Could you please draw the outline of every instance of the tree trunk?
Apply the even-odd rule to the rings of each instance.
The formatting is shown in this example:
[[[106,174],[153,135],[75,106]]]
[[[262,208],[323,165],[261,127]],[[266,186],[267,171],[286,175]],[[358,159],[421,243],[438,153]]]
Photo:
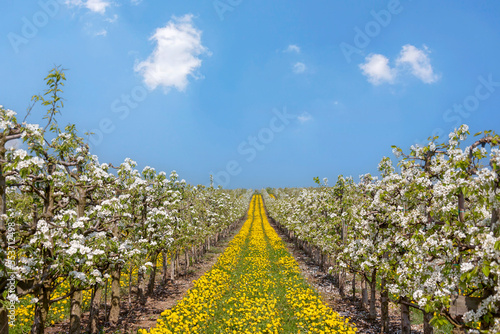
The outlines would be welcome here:
[[[155,253],[152,258],[152,262],[153,264],[151,273],[149,279],[147,290],[147,294],[148,296],[152,296],[154,292],[154,289],[156,277],[157,263],[158,253]]]
[[[364,277],[363,276],[361,281],[362,293],[362,298],[361,303],[363,307],[366,307],[368,304],[368,296],[367,283]]]
[[[491,223],[490,228],[495,237],[498,237],[500,234],[500,208],[493,208],[492,211]]]
[[[98,334],[99,332],[99,314],[102,291],[102,287],[99,285],[97,283],[94,287],[93,292],[90,308],[89,322],[87,331],[91,334]]]
[[[357,273],[353,272],[352,281],[352,297],[354,301],[356,297],[356,274]]]
[[[3,324],[1,325],[0,326],[0,334],[8,334],[9,332],[9,326],[8,309],[3,306],[1,306],[0,311],[0,324]]]
[[[162,280],[162,284],[165,286],[168,280],[168,258],[166,252],[163,252],[162,255],[162,273],[163,271]]]
[[[145,281],[144,276],[144,272],[139,268],[138,272],[137,291],[137,301],[138,301],[140,305],[144,306],[146,303],[144,281]]]
[[[39,293],[34,295],[39,295],[40,299],[38,303],[36,303],[35,308],[35,312],[33,325],[31,330],[31,334],[43,334],[45,329],[45,322],[46,322],[49,309],[49,302],[50,294],[49,290],[42,286],[41,291],[41,296],[39,291]]]
[[[345,272],[343,269],[340,274],[339,281],[339,289],[340,295],[343,299],[345,296],[345,291],[344,293],[345,283]]]
[[[377,315],[375,301],[376,303],[376,269],[372,270],[372,275],[370,283],[370,295],[371,293],[369,304],[369,318],[373,320],[376,319]]]
[[[407,304],[403,303],[400,304],[401,316],[401,334],[410,334],[411,330],[410,313],[410,308]],[[402,298],[403,301],[407,301],[407,298]]]
[[[104,300],[104,308],[105,314],[104,312],[105,317],[105,321],[107,324],[109,317],[109,316],[107,308],[107,304],[108,288],[108,280],[107,278],[105,283]]]
[[[109,313],[109,322],[111,326],[115,326],[118,324],[120,311],[120,279],[121,267],[117,265],[111,272],[111,276],[112,280],[111,285],[111,305]]]
[[[465,198],[462,192],[461,191],[458,195],[458,204],[459,220],[460,222],[464,222],[465,220]]]
[[[129,271],[128,288],[128,300],[129,308],[131,304],[132,288],[132,282],[133,266],[134,265],[130,264]]]
[[[175,259],[177,275],[179,276],[181,271],[180,262],[180,250],[178,250],[177,252],[176,250],[176,254]]]
[[[389,333],[389,304],[388,293],[386,283],[386,279],[382,277],[381,284],[381,294],[380,292],[381,298],[381,333]]]
[[[171,265],[171,272],[170,277],[172,282],[174,282],[175,278],[175,260],[176,254],[177,253],[173,252],[170,259]]]
[[[423,312],[424,316],[423,322],[424,328],[424,333],[422,334],[433,334],[433,328],[430,324],[430,322],[433,317],[432,313]]]
[[[80,334],[81,325],[82,307],[83,294],[82,291],[77,291],[73,293],[71,298],[70,311],[70,323],[69,334]]]

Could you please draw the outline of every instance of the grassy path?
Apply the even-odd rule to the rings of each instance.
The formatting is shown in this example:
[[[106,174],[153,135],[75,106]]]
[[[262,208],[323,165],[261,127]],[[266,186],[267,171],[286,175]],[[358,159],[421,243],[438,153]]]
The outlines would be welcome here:
[[[185,297],[172,309],[164,311],[158,320],[157,326],[149,331],[139,330],[141,334],[180,333],[337,333],[355,333],[355,329],[350,326],[347,320],[342,318],[322,302],[319,296],[305,281],[294,258],[287,251],[284,244],[267,220],[261,196],[256,194],[251,201],[247,220],[240,231],[231,242],[212,269],[199,279]]]

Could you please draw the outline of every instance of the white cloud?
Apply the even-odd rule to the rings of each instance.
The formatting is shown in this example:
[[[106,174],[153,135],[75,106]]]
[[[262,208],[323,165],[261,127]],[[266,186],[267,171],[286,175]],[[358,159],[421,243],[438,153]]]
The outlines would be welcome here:
[[[99,13],[100,14],[104,14],[107,8],[111,6],[111,2],[106,0],[85,0],[87,1],[79,0],[66,0],[65,3],[69,6],[73,6],[84,7],[88,9],[93,12]]]
[[[389,66],[389,59],[381,54],[371,54],[365,58],[366,62],[359,65],[364,75],[368,77],[368,81],[375,85],[378,85],[384,82],[392,83],[394,80],[396,75],[396,71]]]
[[[292,44],[288,46],[287,49],[284,50],[284,52],[293,52],[300,53],[301,51],[300,47],[296,45]]]
[[[146,60],[136,64],[135,71],[139,72],[143,77],[144,81],[149,88],[154,89],[160,86],[167,88],[175,87],[180,91],[184,91],[188,84],[188,76],[198,78],[196,71],[200,68],[202,61],[199,56],[208,52],[201,42],[201,36],[202,32],[194,27],[192,20],[194,15],[188,14],[180,18],[174,17],[167,23],[165,27],[158,28],[154,34],[150,39],[156,41],[156,46],[153,52]]]
[[[425,45],[423,49],[419,49],[412,45],[408,44],[403,46],[396,61],[395,67],[391,68],[389,64],[389,59],[383,55],[379,54],[372,54],[365,58],[365,63],[359,65],[364,75],[368,77],[368,81],[375,85],[378,85],[385,82],[394,83],[396,78],[410,69],[410,73],[425,83],[429,84],[438,80],[441,77],[435,73],[430,63],[428,48]]]
[[[293,65],[293,72],[297,74],[299,74],[305,72],[306,68],[306,66],[305,64],[301,62],[298,62]]]
[[[134,5],[138,5],[143,1],[141,0],[131,0],[131,4]]]
[[[313,119],[312,115],[307,112],[305,112],[298,116],[297,117],[297,118],[300,123],[304,123],[309,121]]]
[[[411,67],[411,73],[425,83],[432,83],[438,80],[439,76],[435,74],[430,62],[428,55],[429,52],[427,47],[425,45],[423,49],[419,49],[412,45],[408,44],[403,46],[399,56],[397,60],[396,59],[396,64],[401,66],[408,65]]]
[[[86,8],[94,12],[97,12],[101,14],[104,14],[106,10],[106,8],[110,6],[110,2],[103,0],[87,0],[85,4]]]
[[[103,36],[103,37],[107,36],[107,30],[103,29],[95,33],[95,36]]]
[[[107,18],[104,20],[110,23],[113,23],[117,21],[118,19],[118,15],[116,14],[115,13],[112,17],[108,18]]]

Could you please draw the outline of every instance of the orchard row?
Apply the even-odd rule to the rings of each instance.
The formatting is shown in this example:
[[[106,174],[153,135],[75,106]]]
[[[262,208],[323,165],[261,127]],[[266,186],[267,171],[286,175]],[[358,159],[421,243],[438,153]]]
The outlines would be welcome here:
[[[380,288],[382,324],[383,331],[388,332],[388,302],[400,304],[402,319],[402,333],[410,333],[409,307],[416,308],[424,313],[425,333],[432,333],[432,325],[436,327],[449,323],[459,332],[500,333],[500,137],[490,131],[481,132],[471,141],[467,125],[462,125],[443,142],[437,137],[429,138],[430,142],[424,147],[412,146],[408,153],[395,146],[393,151],[398,159],[397,166],[388,158],[383,158],[379,165],[380,176],[362,175],[359,182],[339,176],[335,185],[329,186],[316,178],[319,187],[312,189],[285,189],[275,191],[276,199],[267,195],[265,199],[270,215],[299,243],[311,253],[339,279],[341,293],[344,289],[346,273],[362,278],[363,294],[372,317],[376,317],[375,292]],[[367,287],[371,288],[371,299],[367,300]]]
[[[42,334],[62,302],[69,300],[66,317],[70,317],[70,333],[81,332],[82,305],[83,297],[90,306],[89,330],[93,333],[98,331],[101,293],[105,282],[111,281],[111,305],[107,317],[112,326],[118,324],[120,309],[120,278],[124,269],[131,272],[135,268],[138,297],[142,303],[148,293],[152,293],[159,259],[173,263],[180,254],[197,256],[245,213],[252,192],[240,190],[228,191],[211,187],[189,185],[174,172],[168,175],[147,166],[139,172],[134,161],[128,158],[118,166],[99,162],[97,156],[90,154],[89,147],[72,124],[61,129],[55,119],[63,106],[61,96],[66,75],[56,67],[46,78],[48,88],[44,95],[34,96],[33,100],[48,108],[45,127],[18,121],[13,111],[0,107],[0,215],[1,248],[0,253],[0,321],[2,334],[9,331],[22,332],[27,325],[33,333]]]

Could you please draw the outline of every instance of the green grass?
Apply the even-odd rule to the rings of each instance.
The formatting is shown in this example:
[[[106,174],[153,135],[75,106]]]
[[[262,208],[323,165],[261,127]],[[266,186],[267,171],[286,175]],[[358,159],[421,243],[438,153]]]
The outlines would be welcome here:
[[[294,333],[325,333],[324,329],[329,329],[339,333],[347,333],[345,321],[325,305],[317,293],[309,285],[301,274],[297,264],[267,221],[261,206],[257,202],[253,208],[245,230],[247,234],[241,235],[230,261],[228,265],[215,265],[205,278],[200,278],[200,286],[196,285],[188,294],[186,301],[182,300],[172,309],[164,312],[157,328],[159,330],[188,333],[196,326],[198,333]],[[341,327],[345,328],[337,331]]]

